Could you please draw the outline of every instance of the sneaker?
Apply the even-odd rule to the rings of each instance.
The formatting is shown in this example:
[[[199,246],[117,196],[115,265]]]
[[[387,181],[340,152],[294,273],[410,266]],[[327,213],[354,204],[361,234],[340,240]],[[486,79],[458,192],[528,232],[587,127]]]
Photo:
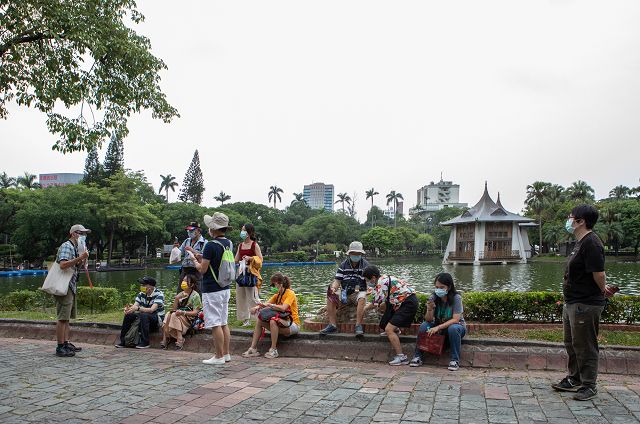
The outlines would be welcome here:
[[[570,378],[569,377],[565,377],[558,383],[552,385],[552,388],[558,391],[577,392],[581,386],[581,384],[574,381]]]
[[[414,357],[409,363],[409,366],[412,367],[418,367],[422,365],[423,363],[422,359],[418,357]]]
[[[264,357],[267,358],[273,359],[279,357],[277,349],[270,348],[268,352],[265,353]]]
[[[56,356],[61,357],[71,357],[75,356],[75,352],[71,350],[67,349],[65,345],[64,345],[60,347],[56,347]]]
[[[573,399],[580,401],[584,401],[589,400],[597,396],[597,389],[594,387],[581,387],[574,396]]]
[[[248,327],[252,325],[251,321],[249,320],[244,320],[243,324],[242,322],[242,327]]]
[[[231,360],[231,355],[229,354],[225,354],[223,357],[223,358],[225,361],[226,362],[230,362]]]
[[[324,329],[319,332],[319,334],[324,335],[332,333],[338,332],[338,328],[334,325],[332,324],[328,324]]]
[[[126,345],[122,344],[124,343],[119,343],[115,345],[113,345],[117,348],[126,348]]]
[[[457,371],[459,368],[459,363],[456,361],[450,361],[449,365],[448,366],[448,370],[453,371]]]
[[[395,356],[393,360],[389,362],[389,366],[390,365],[394,366],[405,365],[409,363],[408,357],[404,354],[399,354]]]
[[[150,345],[148,344],[144,344],[140,343],[134,347],[137,349],[146,349],[150,347]]]
[[[78,352],[82,351],[82,349],[81,347],[77,347],[71,343],[67,341],[66,343],[65,341],[65,347],[66,345],[67,349],[71,350],[74,352]]]
[[[397,335],[401,335],[401,330],[398,328],[397,327],[394,331]],[[387,335],[386,331],[382,331],[380,334],[381,337],[386,337]]]
[[[355,335],[356,337],[360,337],[364,335],[364,333],[363,326],[359,324],[358,323],[355,327]]]
[[[203,360],[202,362],[203,364],[212,365],[221,365],[225,364],[225,360],[224,357],[220,358],[218,358],[214,355],[213,357],[207,360]]]

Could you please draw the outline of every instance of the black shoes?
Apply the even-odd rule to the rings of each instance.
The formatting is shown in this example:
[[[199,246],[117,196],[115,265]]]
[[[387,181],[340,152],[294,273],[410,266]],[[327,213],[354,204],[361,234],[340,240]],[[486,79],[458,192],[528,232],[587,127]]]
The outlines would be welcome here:
[[[570,377],[565,377],[558,383],[552,385],[552,388],[558,391],[575,392],[577,392],[581,386],[581,384],[573,381]]]
[[[61,357],[71,357],[75,356],[75,352],[74,351],[69,349],[66,345],[63,344],[62,346],[58,346],[56,349],[56,356]]]
[[[70,342],[68,342],[68,341],[64,343],[64,345],[67,349],[72,351],[74,352],[78,352],[82,351],[82,349],[81,347],[77,347]]]
[[[584,401],[589,400],[597,396],[597,389],[594,387],[581,387],[574,396],[573,399],[580,401]]]

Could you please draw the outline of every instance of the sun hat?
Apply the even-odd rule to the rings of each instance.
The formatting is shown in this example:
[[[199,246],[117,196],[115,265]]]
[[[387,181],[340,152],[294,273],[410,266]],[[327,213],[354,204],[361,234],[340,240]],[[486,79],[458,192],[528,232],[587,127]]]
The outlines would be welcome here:
[[[204,222],[206,226],[210,229],[215,230],[226,228],[230,230],[233,228],[229,224],[229,220],[228,216],[223,213],[219,212],[214,212],[213,216],[207,215],[204,216]]]
[[[155,279],[151,277],[145,276],[141,278],[137,281],[142,285],[150,285],[155,287],[157,283]]]
[[[84,227],[84,226],[80,224],[76,224],[72,226],[69,231],[69,234],[73,234],[77,232],[85,233],[89,233],[92,231],[91,230]]]
[[[347,252],[347,254],[353,253],[357,253],[366,254],[366,253],[363,248],[363,244],[361,242],[357,241],[353,241],[349,246],[349,248]]]
[[[184,228],[187,230],[201,229],[200,228],[199,223],[195,221],[191,221],[189,225]]]

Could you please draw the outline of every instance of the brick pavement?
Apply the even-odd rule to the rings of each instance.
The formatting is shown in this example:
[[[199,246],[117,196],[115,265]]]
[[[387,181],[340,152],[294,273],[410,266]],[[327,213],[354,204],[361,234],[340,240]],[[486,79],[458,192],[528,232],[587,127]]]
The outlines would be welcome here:
[[[592,401],[574,402],[569,395],[551,391],[548,385],[563,375],[542,371],[515,371],[488,369],[461,369],[454,374],[441,367],[429,366],[418,369],[332,360],[283,358],[268,360],[261,358],[246,360],[235,356],[230,364],[221,367],[205,366],[199,362],[209,354],[150,350],[117,349],[100,345],[83,345],[84,349],[76,358],[56,358],[53,353],[53,344],[48,341],[0,338],[0,359],[3,365],[3,378],[0,382],[0,423],[42,422],[149,423],[248,423],[252,422],[287,423],[366,423],[373,422],[396,423],[432,422],[441,423],[640,423],[640,377],[604,374],[600,378],[600,396]]]

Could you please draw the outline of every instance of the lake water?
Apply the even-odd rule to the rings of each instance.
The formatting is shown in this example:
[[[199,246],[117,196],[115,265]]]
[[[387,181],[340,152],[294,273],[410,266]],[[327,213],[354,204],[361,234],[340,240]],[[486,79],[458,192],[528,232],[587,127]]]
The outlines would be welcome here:
[[[418,291],[427,292],[432,289],[434,276],[441,271],[450,272],[454,277],[456,286],[466,291],[560,291],[564,266],[562,263],[534,263],[518,265],[450,266],[443,266],[437,258],[415,261],[371,261],[378,264],[382,272],[392,274],[408,280]],[[326,287],[334,277],[336,265],[319,265],[317,266],[299,266],[265,267],[262,274],[266,281],[276,271],[282,272],[292,279],[293,288],[298,294],[315,295],[310,300],[312,308],[321,306]],[[147,275],[155,278],[165,293],[174,292],[178,282],[178,270],[149,269],[144,271],[92,272],[91,277],[94,285],[126,289],[140,277]],[[607,279],[608,283],[618,285],[623,294],[640,295],[640,263],[618,263],[610,262],[606,265]],[[0,294],[19,289],[35,289],[42,285],[45,276],[26,276],[24,277],[0,277]],[[261,292],[262,299],[268,296],[268,288],[266,283]],[[87,285],[86,278],[82,275],[80,285]]]

